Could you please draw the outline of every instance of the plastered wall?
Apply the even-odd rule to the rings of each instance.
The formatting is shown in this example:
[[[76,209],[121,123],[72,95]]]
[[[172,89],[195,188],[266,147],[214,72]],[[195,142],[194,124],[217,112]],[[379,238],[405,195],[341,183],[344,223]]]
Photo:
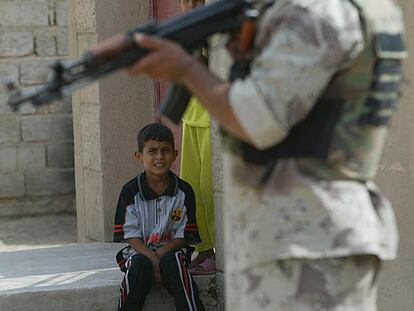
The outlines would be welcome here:
[[[414,2],[410,0],[399,0],[404,10],[407,33],[408,47],[411,53],[404,66],[405,77],[403,87],[403,95],[400,105],[400,109],[392,121],[391,134],[387,142],[383,159],[379,168],[379,174],[377,180],[381,188],[391,201],[395,210],[400,233],[400,240],[399,257],[394,261],[385,263],[381,279],[378,301],[379,305],[379,310],[384,311],[394,310],[403,311],[409,311],[414,310],[414,238],[414,190],[414,107],[413,103],[414,97],[414,89],[413,85],[414,77],[414,26]]]

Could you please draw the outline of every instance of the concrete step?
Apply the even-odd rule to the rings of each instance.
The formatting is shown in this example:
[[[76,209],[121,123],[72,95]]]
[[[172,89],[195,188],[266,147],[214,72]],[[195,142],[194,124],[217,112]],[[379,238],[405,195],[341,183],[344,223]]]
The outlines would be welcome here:
[[[122,278],[122,274],[117,267],[114,256],[123,245],[112,243],[90,243],[86,244],[77,244],[48,248],[0,253],[0,311],[112,311],[116,310],[120,282]],[[200,295],[208,311],[217,310],[216,276],[198,276],[194,278],[200,289]],[[163,311],[175,310],[173,299],[163,287],[157,285],[148,296],[144,310]]]

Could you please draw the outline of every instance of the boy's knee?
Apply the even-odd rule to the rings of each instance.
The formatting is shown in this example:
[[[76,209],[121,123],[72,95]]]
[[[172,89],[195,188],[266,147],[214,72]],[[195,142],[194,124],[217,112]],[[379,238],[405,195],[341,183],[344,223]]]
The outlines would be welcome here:
[[[163,255],[163,256],[160,260],[160,266],[161,268],[166,267],[177,264],[177,261],[175,251],[171,251],[167,253]]]
[[[131,259],[131,268],[139,269],[143,269],[147,271],[150,270],[152,270],[152,264],[150,260],[145,256],[141,254],[135,254]]]

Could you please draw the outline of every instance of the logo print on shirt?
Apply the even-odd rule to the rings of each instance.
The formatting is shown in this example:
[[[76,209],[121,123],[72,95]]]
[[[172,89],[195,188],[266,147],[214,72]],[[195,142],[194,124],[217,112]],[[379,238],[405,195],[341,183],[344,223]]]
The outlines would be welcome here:
[[[181,208],[177,208],[172,211],[171,219],[175,221],[180,221],[182,217],[183,209]]]

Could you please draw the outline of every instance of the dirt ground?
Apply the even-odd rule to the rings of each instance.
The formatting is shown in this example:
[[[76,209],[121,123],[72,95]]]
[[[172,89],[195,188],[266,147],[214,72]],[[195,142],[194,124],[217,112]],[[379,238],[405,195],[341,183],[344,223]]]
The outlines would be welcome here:
[[[72,215],[46,215],[44,216],[39,216],[16,218],[0,218],[0,252],[7,251],[13,251],[27,249],[50,247],[73,243],[76,243],[77,236],[76,229],[76,216]]]

